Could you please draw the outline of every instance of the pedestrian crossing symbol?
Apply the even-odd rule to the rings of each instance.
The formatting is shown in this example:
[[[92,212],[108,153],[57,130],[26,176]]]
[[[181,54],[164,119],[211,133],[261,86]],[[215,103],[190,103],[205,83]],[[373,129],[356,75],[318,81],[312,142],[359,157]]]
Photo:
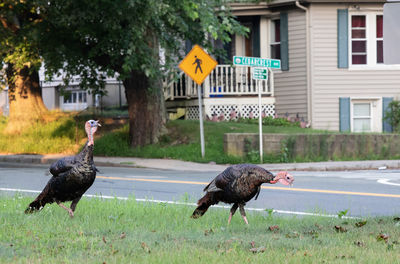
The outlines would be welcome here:
[[[218,63],[199,46],[195,45],[192,49],[182,61],[179,65],[179,68],[192,78],[197,84],[201,85],[205,79],[217,65]]]

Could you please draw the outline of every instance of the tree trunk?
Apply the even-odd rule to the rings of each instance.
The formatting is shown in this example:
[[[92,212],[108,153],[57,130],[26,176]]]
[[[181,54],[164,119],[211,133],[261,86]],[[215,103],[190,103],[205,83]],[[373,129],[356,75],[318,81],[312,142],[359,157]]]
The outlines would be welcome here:
[[[9,103],[9,120],[5,132],[8,133],[18,133],[27,127],[42,119],[44,114],[49,112],[43,102],[41,88],[39,82],[39,75],[37,71],[25,65],[22,69],[15,69],[12,64],[7,66],[7,77],[9,89],[8,91]]]
[[[123,81],[128,105],[129,119],[129,139],[131,147],[137,147],[158,142],[158,137],[162,134],[165,127],[166,117],[165,105],[162,90],[162,83],[160,79],[150,79],[142,72],[136,71],[132,71],[131,76]]]

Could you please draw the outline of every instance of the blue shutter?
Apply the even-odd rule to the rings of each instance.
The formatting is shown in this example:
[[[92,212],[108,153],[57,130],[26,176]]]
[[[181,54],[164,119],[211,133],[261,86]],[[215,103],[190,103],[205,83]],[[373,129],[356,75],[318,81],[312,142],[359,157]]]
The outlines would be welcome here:
[[[393,97],[383,97],[382,100],[382,119],[383,117],[384,118],[387,110],[389,110],[389,103],[393,101]],[[382,124],[383,132],[391,132],[393,131],[392,127],[388,121],[386,121],[383,119],[382,122],[383,122]]]
[[[289,70],[289,66],[288,47],[288,14],[286,13],[280,13],[280,41],[281,61],[281,69],[284,70]]]
[[[346,9],[338,9],[337,15],[338,23],[338,44],[337,42],[338,48],[338,68],[348,68],[348,10]]]
[[[252,56],[256,57],[260,57],[260,18],[259,16],[254,19],[253,30],[253,52]]]
[[[185,52],[186,54],[190,52],[192,48],[192,46],[193,46],[191,41],[190,40],[186,40],[185,43]]]
[[[343,98],[345,97],[341,97],[340,99],[339,97],[339,106],[340,126],[340,130],[341,132],[350,131],[350,99],[349,97]]]

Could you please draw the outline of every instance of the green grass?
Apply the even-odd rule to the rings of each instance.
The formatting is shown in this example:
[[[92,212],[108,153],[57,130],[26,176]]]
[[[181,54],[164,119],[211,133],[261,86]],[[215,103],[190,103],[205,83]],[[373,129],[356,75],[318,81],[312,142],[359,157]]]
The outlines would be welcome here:
[[[231,226],[227,226],[228,210],[212,208],[202,218],[195,220],[188,218],[195,207],[148,203],[139,203],[132,199],[125,201],[116,200],[84,199],[78,204],[75,218],[70,219],[64,210],[55,205],[46,206],[41,212],[27,215],[22,212],[32,199],[16,195],[12,198],[0,196],[1,217],[0,222],[0,263],[400,263],[400,223],[391,217],[373,218],[363,219],[367,223],[360,228],[355,225],[362,220],[315,217],[281,217],[274,214],[248,213],[250,225],[246,226],[238,214],[234,216]],[[337,232],[335,226],[339,226],[347,232]],[[277,225],[279,230],[270,231],[269,227]],[[258,252],[252,253],[251,248]]]
[[[250,156],[242,158],[226,155],[223,148],[223,139],[224,133],[258,133],[258,124],[252,124],[233,122],[204,122],[205,148],[205,158],[201,157],[199,122],[194,120],[175,120],[167,123],[168,134],[162,136],[159,143],[135,149],[130,148],[128,144],[128,126],[107,134],[97,140],[95,144],[95,155],[110,156],[131,156],[149,158],[168,158],[199,162],[208,162],[213,161],[217,163],[259,162],[259,155]],[[324,133],[323,131],[304,129],[296,127],[263,126],[263,133],[287,133],[291,134],[298,133]],[[280,156],[266,156],[263,162],[280,162]]]
[[[35,124],[28,128],[22,133],[18,135],[3,134],[2,132],[5,128],[7,123],[7,119],[0,116],[0,153],[17,153],[21,154],[25,153],[40,154],[56,153],[71,154],[76,153],[80,147],[75,144],[76,133],[75,126],[74,118],[66,116],[58,118],[58,120],[52,122]],[[78,129],[78,138],[83,140],[85,133],[83,129]],[[80,127],[83,128],[83,124],[80,124]]]

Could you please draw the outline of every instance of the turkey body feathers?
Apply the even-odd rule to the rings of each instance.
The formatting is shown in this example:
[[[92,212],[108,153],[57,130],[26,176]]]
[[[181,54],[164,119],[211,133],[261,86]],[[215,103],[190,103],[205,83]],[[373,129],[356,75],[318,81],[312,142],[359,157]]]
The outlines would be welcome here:
[[[39,195],[28,207],[25,212],[28,213],[38,210],[46,204],[56,202],[58,203],[78,199],[87,191],[94,182],[96,175],[96,168],[93,162],[93,145],[89,146],[86,144],[82,151],[77,155],[73,157],[62,158],[51,165],[50,171],[53,176]]]
[[[227,203],[243,203],[248,201],[254,197],[259,192],[261,184],[269,181],[274,178],[273,174],[266,170],[258,166],[250,164],[240,164],[238,165],[231,166],[215,177],[216,178],[203,190],[207,192],[215,192],[220,201]]]
[[[261,184],[273,180],[274,176],[272,173],[258,166],[250,164],[241,164],[237,165],[231,166],[218,175],[203,190],[207,193],[198,202],[198,206],[191,217],[197,218],[205,213],[210,206],[222,202],[226,203],[243,204],[243,205],[255,196],[257,198],[261,188]]]

